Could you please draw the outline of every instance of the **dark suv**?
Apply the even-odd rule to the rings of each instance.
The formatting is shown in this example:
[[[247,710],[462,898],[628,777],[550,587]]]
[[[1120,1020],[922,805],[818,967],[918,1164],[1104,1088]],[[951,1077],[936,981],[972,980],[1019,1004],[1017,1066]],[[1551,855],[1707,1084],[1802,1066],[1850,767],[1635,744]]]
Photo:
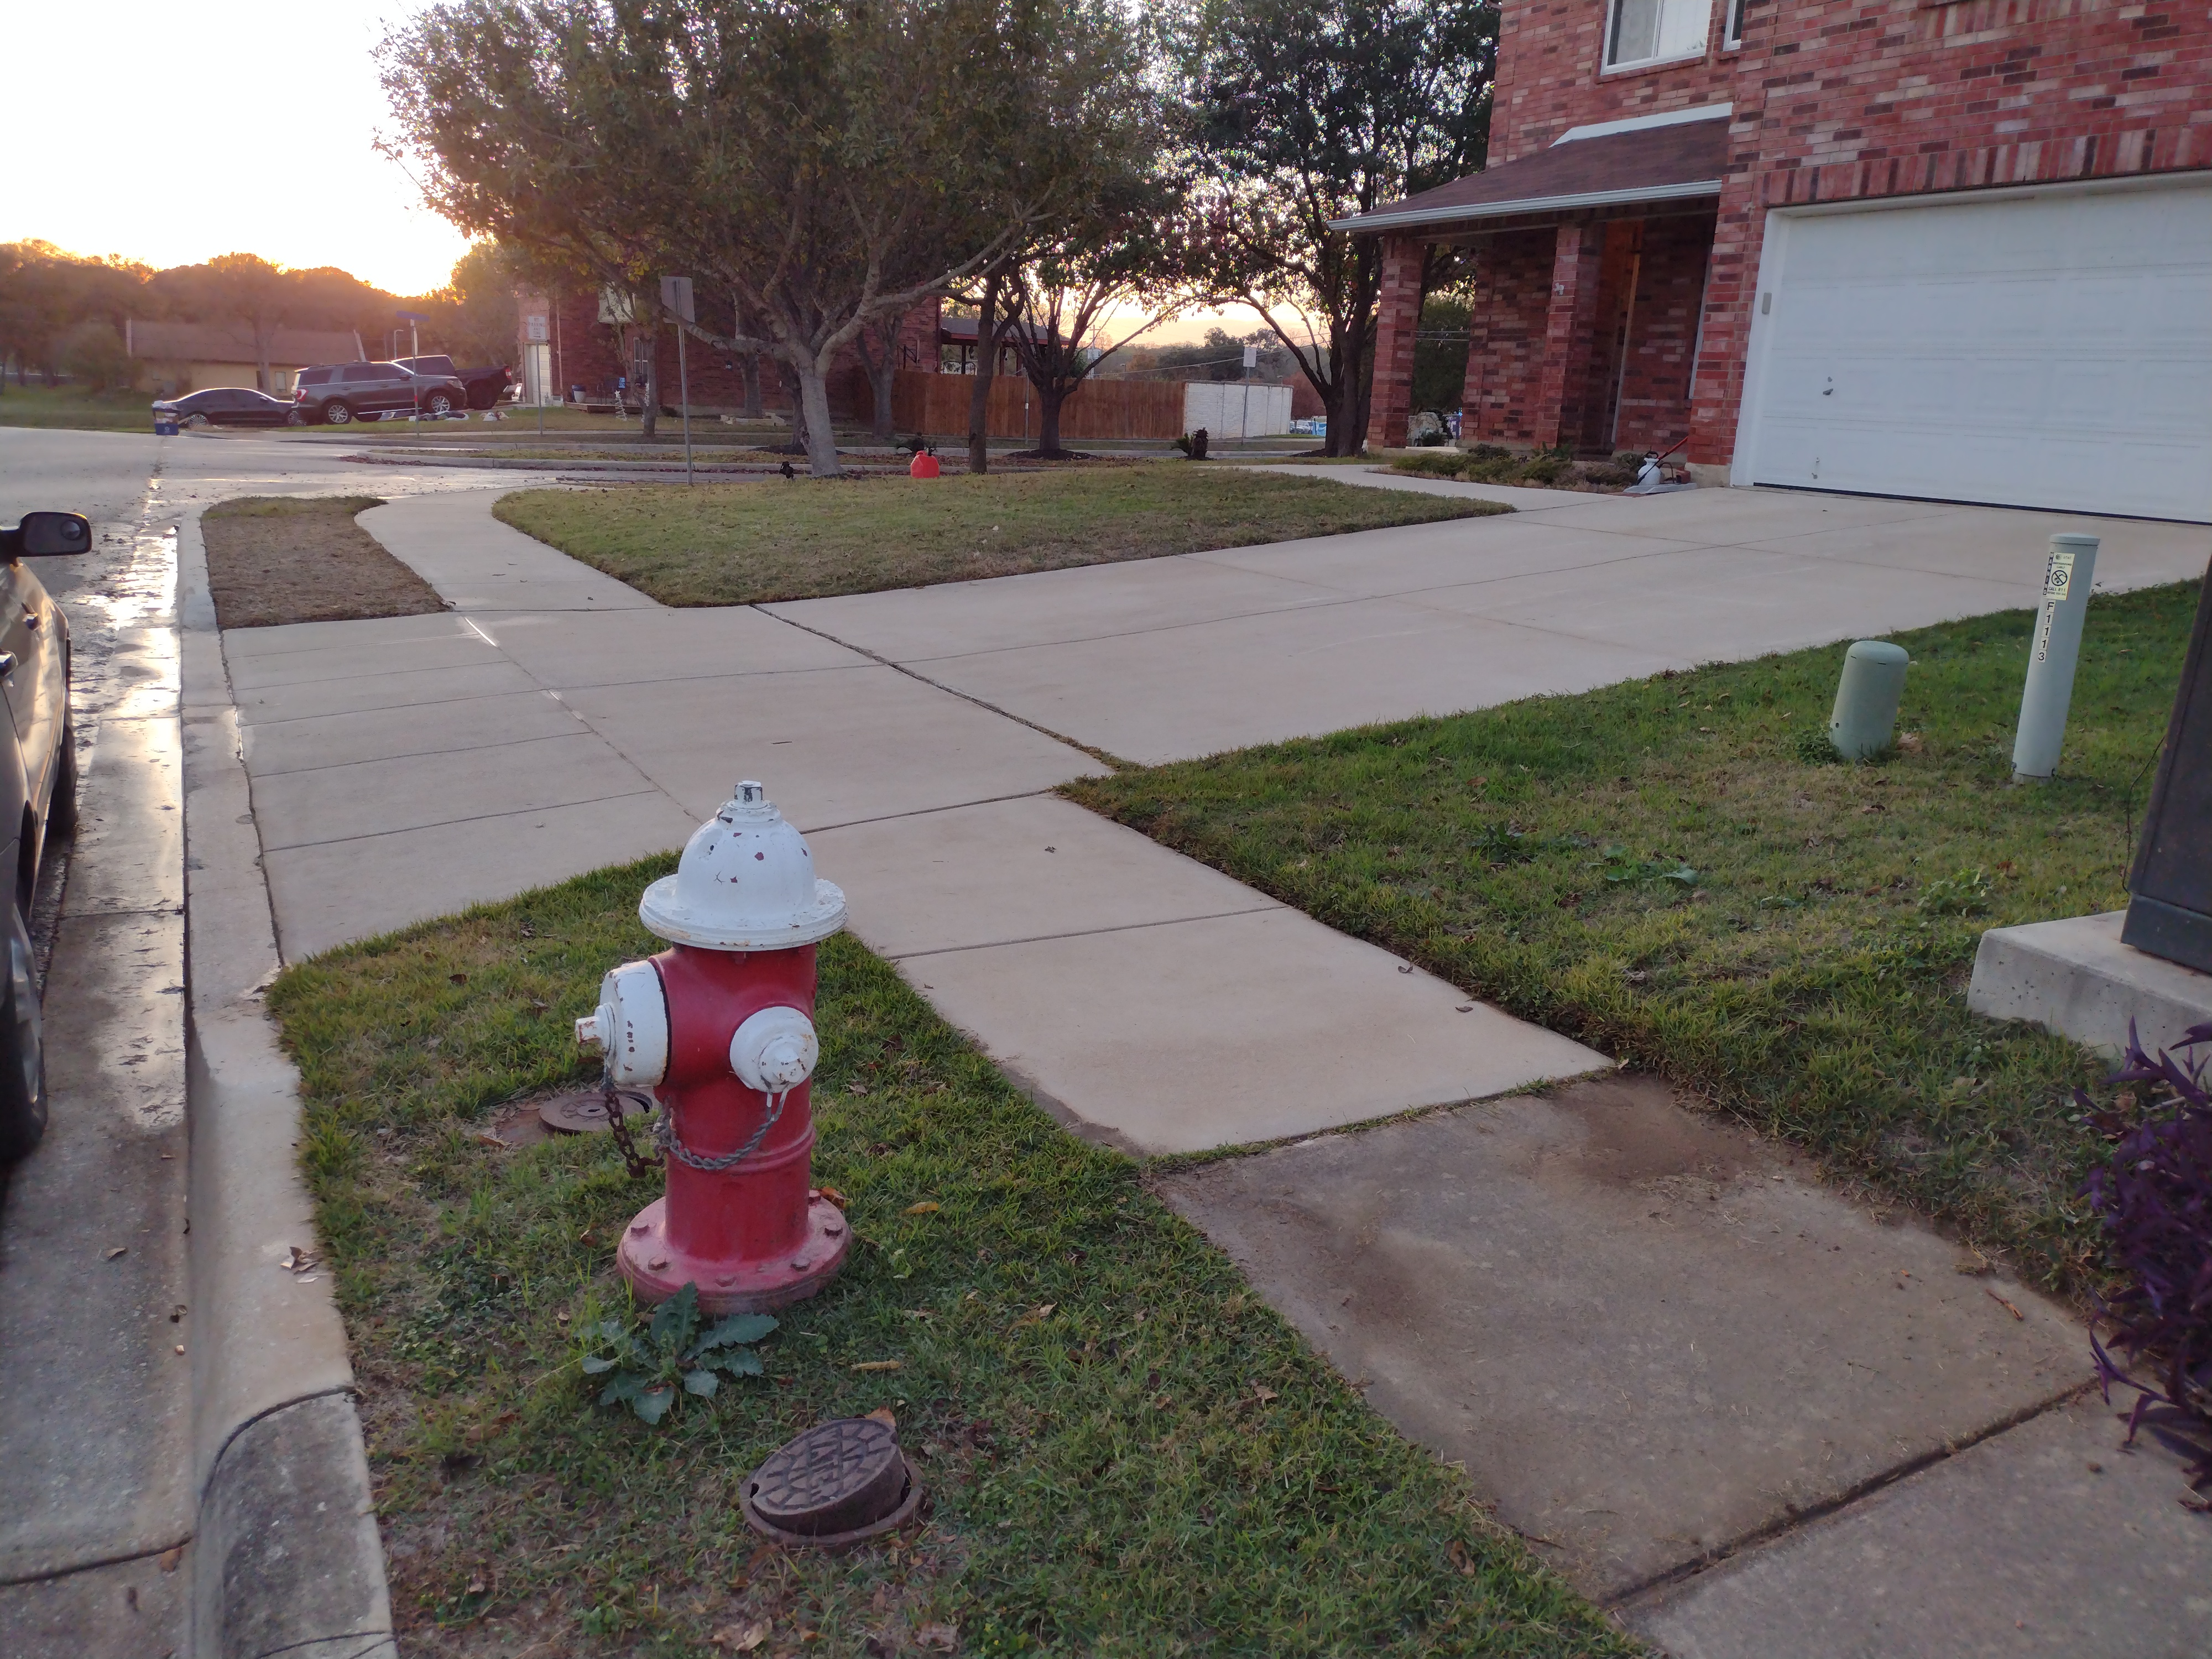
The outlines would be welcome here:
[[[420,374],[459,379],[466,391],[470,409],[491,410],[513,383],[513,374],[506,364],[471,369],[457,368],[450,355],[434,355],[394,360],[401,366]]]
[[[297,380],[294,403],[305,419],[341,425],[362,417],[399,413],[440,418],[468,406],[468,391],[456,376],[419,374],[396,362],[361,362],[302,369]]]

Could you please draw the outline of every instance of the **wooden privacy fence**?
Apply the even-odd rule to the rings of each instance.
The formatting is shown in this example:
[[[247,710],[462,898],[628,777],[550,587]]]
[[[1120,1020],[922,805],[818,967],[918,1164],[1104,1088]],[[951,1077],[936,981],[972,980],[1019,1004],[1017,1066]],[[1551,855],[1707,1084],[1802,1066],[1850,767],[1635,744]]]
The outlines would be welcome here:
[[[1182,434],[1185,396],[1182,383],[1112,380],[1083,381],[1062,406],[1062,441],[1123,439],[1168,441]],[[902,369],[894,372],[893,414],[897,430],[941,438],[964,438],[968,427],[973,377]],[[1038,438],[1042,415],[1035,389],[1019,374],[994,375],[989,392],[988,428],[993,438]]]

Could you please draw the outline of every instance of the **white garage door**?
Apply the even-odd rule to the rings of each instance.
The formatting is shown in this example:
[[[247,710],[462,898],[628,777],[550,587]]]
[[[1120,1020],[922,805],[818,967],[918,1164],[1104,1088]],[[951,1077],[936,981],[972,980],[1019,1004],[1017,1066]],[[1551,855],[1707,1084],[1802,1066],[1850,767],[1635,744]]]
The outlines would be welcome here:
[[[1762,260],[1736,478],[1757,483],[2202,521],[2212,520],[2212,183],[2107,191],[2057,189],[2006,199],[1772,216]]]

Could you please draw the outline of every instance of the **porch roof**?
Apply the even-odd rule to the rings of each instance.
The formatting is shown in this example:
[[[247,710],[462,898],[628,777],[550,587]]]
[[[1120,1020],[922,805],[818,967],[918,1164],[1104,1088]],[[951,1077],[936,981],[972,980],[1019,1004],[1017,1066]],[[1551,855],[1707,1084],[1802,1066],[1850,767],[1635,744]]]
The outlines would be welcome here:
[[[1412,229],[1513,215],[1674,202],[1720,195],[1729,123],[1706,118],[1559,142],[1547,149],[1349,218],[1331,222],[1331,228],[1364,234]]]

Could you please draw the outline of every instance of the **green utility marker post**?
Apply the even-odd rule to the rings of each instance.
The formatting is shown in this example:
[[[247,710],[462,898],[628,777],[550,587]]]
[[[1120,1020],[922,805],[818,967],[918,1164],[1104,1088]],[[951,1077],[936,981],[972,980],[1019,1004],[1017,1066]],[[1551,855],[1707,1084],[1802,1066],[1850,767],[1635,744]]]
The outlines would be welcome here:
[[[2044,595],[2033,637],[2013,758],[2014,781],[2049,780],[2055,773],[2063,742],[2100,539],[2089,535],[2063,533],[2051,537]]]
[[[1832,714],[1828,736],[1843,759],[1856,763],[1890,748],[1910,659],[1906,649],[1885,641],[1859,641],[1849,647]]]

